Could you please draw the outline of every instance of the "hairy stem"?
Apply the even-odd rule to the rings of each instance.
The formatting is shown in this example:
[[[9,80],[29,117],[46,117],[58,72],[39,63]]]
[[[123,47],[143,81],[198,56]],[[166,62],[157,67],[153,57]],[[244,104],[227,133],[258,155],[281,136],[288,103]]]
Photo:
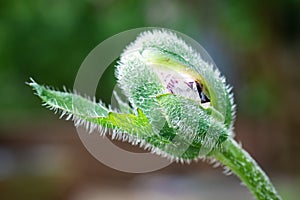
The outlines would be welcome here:
[[[243,149],[237,144],[235,140],[231,139],[223,143],[224,145],[221,151],[216,151],[214,155],[219,161],[230,169],[234,173],[238,176],[258,200],[281,200],[281,198],[275,189],[268,177],[251,156]]]

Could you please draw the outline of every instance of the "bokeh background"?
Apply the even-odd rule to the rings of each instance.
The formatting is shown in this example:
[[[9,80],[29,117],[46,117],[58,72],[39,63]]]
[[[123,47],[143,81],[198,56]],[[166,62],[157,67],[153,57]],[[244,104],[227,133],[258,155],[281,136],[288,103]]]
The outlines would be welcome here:
[[[188,165],[174,164],[161,170],[146,174],[129,174],[116,171],[105,166],[93,158],[83,146],[72,123],[60,120],[51,112],[40,106],[41,102],[24,83],[32,76],[38,81],[59,88],[64,85],[68,88],[72,88],[75,77],[81,63],[90,51],[103,40],[117,33],[133,28],[148,26],[165,27],[179,31],[195,39],[207,50],[230,84],[234,86],[235,99],[237,104],[236,136],[270,176],[284,199],[295,200],[300,197],[300,133],[300,105],[300,4],[299,0],[251,1],[231,0],[227,1],[165,0],[108,0],[104,1],[90,0],[1,0],[0,5],[0,186],[0,199],[45,199],[72,200],[121,199],[252,199],[247,189],[239,184],[239,180],[233,176],[223,176],[221,167],[214,169],[204,161]],[[99,87],[97,96],[109,102],[112,86],[115,81],[113,77],[113,67],[105,77],[105,87]],[[135,150],[127,144],[119,144]]]

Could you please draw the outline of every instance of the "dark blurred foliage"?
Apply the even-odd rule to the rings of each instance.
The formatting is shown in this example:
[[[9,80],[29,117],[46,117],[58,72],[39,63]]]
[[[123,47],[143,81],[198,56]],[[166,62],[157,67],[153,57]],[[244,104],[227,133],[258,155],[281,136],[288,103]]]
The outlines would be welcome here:
[[[1,0],[0,5],[0,135],[0,180],[17,172],[19,179],[7,179],[5,188],[0,188],[0,193],[4,191],[19,190],[21,195],[27,195],[33,199],[51,199],[64,198],[74,186],[68,182],[82,181],[82,171],[87,177],[100,176],[107,177],[106,173],[114,173],[113,177],[121,176],[125,180],[129,179],[127,175],[110,171],[106,168],[100,173],[95,168],[90,171],[80,164],[72,170],[68,170],[76,158],[72,152],[84,147],[78,143],[78,138],[65,139],[66,135],[76,135],[71,123],[64,127],[65,122],[56,122],[56,116],[40,106],[40,100],[33,95],[31,89],[24,84],[31,77],[42,83],[61,89],[63,85],[71,89],[81,63],[91,50],[102,41],[115,34],[133,28],[148,26],[170,28],[186,34],[198,41],[207,50],[230,84],[234,86],[235,98],[238,106],[236,128],[237,136],[245,146],[265,168],[278,174],[288,175],[299,174],[300,162],[299,155],[300,103],[300,4],[299,0],[251,1],[231,0],[227,1],[167,0],[108,0],[104,1],[90,0]],[[45,163],[44,159],[31,160],[32,152],[39,151],[38,147],[45,144],[62,145],[67,149],[46,149],[45,154],[55,160],[57,156],[63,154],[61,160],[56,163],[63,172],[54,170],[44,176],[32,175],[32,163]],[[97,96],[108,102],[114,81],[113,74],[113,66],[107,70],[103,80],[108,87],[99,88]],[[32,183],[29,190],[23,191],[21,186],[28,182]],[[173,167],[170,171],[181,173],[182,167]],[[34,193],[33,187],[38,187],[41,193]],[[21,199],[16,192],[11,199]],[[186,168],[193,171],[195,165]],[[62,159],[67,166],[59,164]],[[17,156],[17,161],[10,161]],[[53,178],[48,179],[48,174]],[[45,165],[39,166],[44,169]],[[92,166],[98,163],[93,162]]]

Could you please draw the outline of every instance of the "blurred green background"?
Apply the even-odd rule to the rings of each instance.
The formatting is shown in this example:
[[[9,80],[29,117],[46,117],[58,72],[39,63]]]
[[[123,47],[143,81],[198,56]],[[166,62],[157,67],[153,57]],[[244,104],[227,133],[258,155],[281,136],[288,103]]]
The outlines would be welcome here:
[[[149,26],[170,28],[181,32],[197,40],[208,52],[234,89],[237,111],[236,129],[237,138],[261,165],[271,177],[284,199],[299,199],[300,177],[300,119],[299,115],[300,111],[300,4],[299,0],[251,1],[243,1],[231,0],[227,1],[165,0],[102,0],[1,0],[0,5],[0,186],[0,199],[58,199],[77,200],[86,199],[252,199],[250,195],[234,176],[226,177],[221,174],[222,169],[212,169],[209,164],[201,162],[188,165],[174,164],[164,169],[148,174],[129,174],[118,172],[103,165],[94,159],[85,149],[81,143],[71,122],[60,121],[51,112],[40,106],[41,102],[24,83],[32,76],[39,82],[59,88],[64,85],[68,88],[72,88],[75,77],[81,63],[90,51],[103,40],[117,33],[133,28]],[[97,95],[109,101],[110,89],[100,87]],[[109,70],[106,81],[108,87],[114,83],[113,71]]]

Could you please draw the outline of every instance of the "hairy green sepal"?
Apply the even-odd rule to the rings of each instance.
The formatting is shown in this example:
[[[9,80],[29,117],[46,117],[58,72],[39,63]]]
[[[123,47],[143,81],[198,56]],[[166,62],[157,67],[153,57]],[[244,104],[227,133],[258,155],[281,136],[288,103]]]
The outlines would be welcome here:
[[[225,80],[211,63],[204,62],[201,55],[173,33],[162,30],[153,30],[155,31],[142,33],[137,39],[125,49],[116,68],[116,76],[120,87],[131,104],[124,103],[115,92],[116,99],[119,105],[119,111],[111,109],[100,102],[86,98],[74,93],[60,92],[38,84],[32,80],[29,84],[49,109],[61,113],[61,117],[66,115],[68,119],[74,120],[76,126],[84,125],[90,131],[98,130],[102,134],[106,134],[108,130],[112,131],[112,139],[119,139],[148,149],[152,152],[176,161],[189,162],[194,159],[203,158],[215,159],[238,176],[258,200],[281,200],[270,180],[248,153],[239,145],[235,142],[232,128],[235,114],[235,108],[230,88],[225,84]],[[193,87],[189,90],[172,91],[177,87],[170,89],[168,83],[162,77],[167,77],[169,73],[177,82],[177,79],[183,83],[191,81],[198,84],[200,99],[196,96]],[[205,95],[209,98],[209,102],[202,101],[201,95]],[[181,90],[182,85],[178,84]]]

